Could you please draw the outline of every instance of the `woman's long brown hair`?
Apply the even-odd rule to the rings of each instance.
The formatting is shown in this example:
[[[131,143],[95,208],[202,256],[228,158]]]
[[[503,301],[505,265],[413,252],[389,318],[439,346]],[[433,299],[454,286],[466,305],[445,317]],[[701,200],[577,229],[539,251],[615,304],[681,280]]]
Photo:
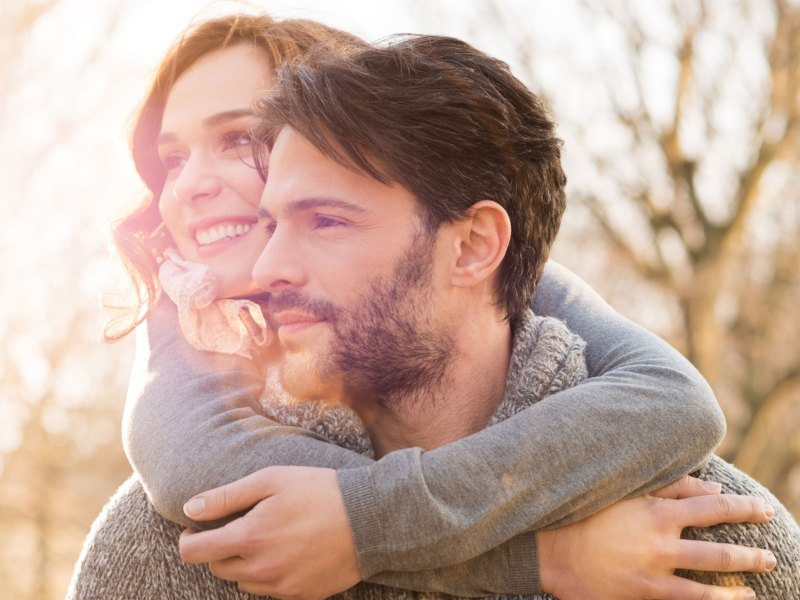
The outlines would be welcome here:
[[[141,104],[135,119],[131,137],[131,150],[136,170],[147,187],[137,206],[114,223],[111,228],[112,242],[127,272],[134,296],[122,306],[105,303],[114,316],[106,323],[103,332],[104,342],[116,341],[124,337],[145,319],[160,297],[158,266],[164,249],[172,243],[159,214],[158,202],[165,179],[165,172],[158,155],[156,141],[160,131],[165,104],[174,83],[201,57],[211,52],[240,44],[247,44],[259,49],[274,71],[285,61],[294,60],[313,47],[324,45],[333,50],[342,50],[362,43],[355,36],[309,20],[277,20],[267,15],[236,14],[203,21],[187,29],[168,52],[158,68],[152,84]]]

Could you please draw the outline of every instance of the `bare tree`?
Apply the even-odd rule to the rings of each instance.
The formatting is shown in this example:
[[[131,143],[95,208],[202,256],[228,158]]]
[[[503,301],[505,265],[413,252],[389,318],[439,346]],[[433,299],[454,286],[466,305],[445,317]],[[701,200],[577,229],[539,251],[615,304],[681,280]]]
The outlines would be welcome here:
[[[103,178],[83,183],[79,170],[73,169],[74,179],[62,180],[58,172],[77,155],[85,159],[85,172],[93,172],[103,159],[83,153],[78,141],[87,127],[83,115],[70,112],[64,100],[76,91],[59,84],[57,69],[27,72],[36,29],[64,4],[59,0],[0,2],[0,80],[4,100],[0,120],[4,135],[0,143],[0,161],[4,166],[0,199],[0,281],[0,341],[0,400],[3,417],[0,452],[0,571],[4,598],[46,600],[62,598],[82,541],[104,501],[130,470],[121,450],[119,427],[131,346],[105,347],[98,342],[98,305],[84,289],[101,268],[106,249],[96,222],[97,207],[110,199]],[[35,118],[50,135],[31,141],[16,128],[23,118]],[[84,63],[75,65],[72,80],[78,89],[82,74],[91,74],[99,55],[97,51],[86,54]],[[113,34],[116,12],[108,11],[108,34]],[[13,111],[27,93],[24,116]]]
[[[642,178],[620,178],[606,159],[599,163],[634,208],[646,233],[647,247],[636,243],[615,223],[609,199],[584,191],[579,195],[620,257],[677,301],[683,320],[683,346],[690,358],[718,390],[729,413],[743,405],[749,418],[732,421],[741,429],[732,433],[741,441],[729,454],[758,478],[790,499],[793,495],[786,485],[791,470],[797,467],[797,448],[790,443],[800,432],[800,356],[793,349],[800,330],[796,306],[800,306],[800,246],[796,243],[799,223],[796,169],[800,161],[800,6],[777,0],[771,5],[771,27],[752,37],[761,38],[761,57],[736,56],[743,30],[764,18],[756,13],[767,3],[675,3],[670,7],[679,36],[672,49],[678,72],[673,89],[671,120],[660,124],[647,106],[645,57],[648,38],[642,18],[616,6],[605,13],[619,24],[629,47],[629,75],[634,83],[634,101],[623,101],[610,90],[615,119],[629,133],[633,156],[655,156],[662,174],[641,165]],[[765,76],[751,83],[737,71],[757,67],[762,60]],[[714,60],[701,54],[713,40],[725,56]],[[770,438],[780,431],[782,444],[769,444]],[[725,151],[727,144],[737,144],[744,152]],[[737,94],[732,83],[748,88],[744,94]]]
[[[537,4],[517,2],[486,3],[481,11],[467,18],[465,30],[480,45],[502,30],[503,50],[517,72],[549,100],[567,138],[567,153],[572,159],[570,198],[573,219],[583,217],[579,252],[596,252],[599,245],[605,249],[605,273],[633,273],[634,290],[653,289],[677,318],[677,326],[663,331],[709,379],[729,418],[729,434],[722,452],[776,492],[796,514],[800,513],[800,355],[796,350],[800,332],[800,188],[800,4],[786,0],[722,2],[710,0],[636,3],[617,0],[583,0],[566,49],[582,40],[593,47],[591,60],[579,60],[574,53],[545,51],[538,40],[545,38]],[[560,65],[558,82],[543,76],[554,61]],[[582,88],[585,96],[576,101],[575,88]]]

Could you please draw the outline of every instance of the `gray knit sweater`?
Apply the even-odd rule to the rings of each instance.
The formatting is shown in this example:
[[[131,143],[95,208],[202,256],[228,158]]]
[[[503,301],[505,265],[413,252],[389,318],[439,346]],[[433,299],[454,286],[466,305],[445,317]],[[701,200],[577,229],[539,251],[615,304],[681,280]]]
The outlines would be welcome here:
[[[256,364],[240,357],[198,350],[182,335],[172,302],[160,302],[137,333],[137,351],[123,421],[123,443],[129,459],[157,512],[171,521],[205,530],[184,516],[182,507],[189,498],[272,465],[298,465],[338,469],[341,496],[350,520],[360,571],[368,582],[377,574],[392,571],[404,578],[395,587],[430,589],[431,579],[420,570],[440,567],[441,584],[437,589],[472,597],[489,590],[522,595],[537,587],[536,530],[566,525],[592,514],[618,500],[652,491],[703,465],[724,437],[724,418],[706,382],[688,362],[657,337],[617,314],[576,276],[557,264],[547,263],[534,300],[534,313],[559,318],[587,341],[585,356],[590,378],[581,384],[561,391],[506,420],[453,443],[428,451],[412,447],[392,452],[376,460],[333,443],[304,428],[279,425],[265,416],[259,400],[264,390],[264,376]],[[446,567],[472,558],[469,571],[456,577]]]
[[[131,598],[150,599],[246,599],[255,597],[242,592],[233,584],[214,578],[205,566],[186,565],[179,560],[177,540],[181,527],[162,518],[152,509],[138,480],[132,478],[121,487],[96,521],[86,541],[67,596],[68,600]],[[778,565],[771,574],[711,574],[690,572],[683,575],[699,581],[724,585],[742,583],[753,588],[759,598],[794,600],[800,598],[800,530],[791,516],[767,490],[734,467],[715,457],[696,476],[722,483],[724,492],[755,495],[766,499],[776,507],[776,513],[770,523],[763,525],[738,524],[685,530],[684,537],[725,542],[771,549],[778,559]],[[506,393],[490,424],[506,419],[548,395],[576,384],[586,377],[582,342],[559,321],[534,317],[530,313],[516,331]],[[334,442],[364,453],[371,452],[369,440],[356,416],[347,409],[319,403],[298,404],[286,395],[277,400],[273,389],[265,409],[271,417],[286,424],[306,427]],[[349,600],[381,598],[414,599],[443,598],[443,594],[411,592],[369,583],[363,583],[336,597]],[[382,583],[391,584],[393,580],[391,572],[379,575]],[[543,599],[553,597],[542,594],[528,597]],[[431,571],[431,581],[437,581],[436,572]]]

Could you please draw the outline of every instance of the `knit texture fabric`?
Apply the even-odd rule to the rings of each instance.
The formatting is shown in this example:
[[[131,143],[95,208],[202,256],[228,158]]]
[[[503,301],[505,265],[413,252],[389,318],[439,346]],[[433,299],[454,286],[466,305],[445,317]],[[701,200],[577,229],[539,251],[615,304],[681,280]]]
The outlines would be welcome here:
[[[233,584],[214,578],[205,566],[190,566],[180,562],[176,541],[182,529],[153,512],[139,481],[133,478],[122,486],[97,519],[86,541],[67,595],[68,600],[133,598],[246,600],[257,597],[240,591]],[[773,519],[766,525],[739,524],[686,530],[683,537],[767,548],[775,553],[779,564],[771,574],[751,574],[681,573],[691,579],[719,585],[743,584],[752,587],[760,599],[793,600],[800,598],[800,531],[791,516],[768,491],[744,474],[717,457],[695,476],[721,482],[726,493],[745,493],[767,499],[777,509]],[[586,377],[582,341],[558,321],[528,314],[520,323],[515,334],[505,399],[495,411],[491,424],[506,419],[548,395],[576,384]],[[282,423],[309,428],[331,440],[364,453],[370,452],[369,439],[356,415],[345,407],[334,407],[325,403],[300,403],[275,389],[275,381],[267,382],[273,392],[265,397],[265,411]],[[406,591],[363,582],[335,598],[343,600],[369,600],[378,598],[422,600],[453,597],[442,594]],[[541,600],[553,600],[553,596],[545,594],[525,597]],[[498,599],[518,598],[522,596],[493,596]]]
[[[766,500],[775,508],[775,514],[767,524],[723,524],[705,528],[686,528],[682,534],[682,538],[714,542],[721,542],[770,550],[777,557],[777,564],[772,572],[759,574],[751,573],[719,573],[680,570],[677,574],[699,582],[722,586],[743,585],[752,588],[758,599],[783,600],[800,600],[800,529],[790,513],[769,490],[741,471],[714,455],[707,465],[691,475],[701,479],[721,483],[723,493],[753,496]]]
[[[159,269],[159,280],[163,289],[177,307],[181,331],[190,343],[199,350],[238,355],[253,359],[261,350],[275,341],[275,336],[267,324],[261,307],[254,302],[246,299],[223,298],[218,300],[219,282],[216,273],[204,264],[184,260],[175,248],[168,248],[164,254],[164,260]]]
[[[268,369],[264,392],[261,401],[263,413],[268,418],[283,425],[304,428],[317,434],[338,445],[370,457],[374,455],[372,444],[368,433],[357,413],[349,407],[339,403],[316,400],[301,401],[288,394],[280,384],[278,368]]]

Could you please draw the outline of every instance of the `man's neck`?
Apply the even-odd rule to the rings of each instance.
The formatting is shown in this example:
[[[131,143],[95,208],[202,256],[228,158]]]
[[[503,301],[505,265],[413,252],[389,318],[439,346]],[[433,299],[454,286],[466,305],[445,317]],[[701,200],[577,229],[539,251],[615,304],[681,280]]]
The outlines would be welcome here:
[[[420,447],[427,450],[438,447],[467,436],[484,428],[504,396],[511,351],[512,336],[509,324],[492,316],[479,323],[476,319],[465,319],[456,336],[457,342],[453,363],[448,370],[446,378],[427,388],[418,390],[412,398],[395,403],[384,403],[372,409],[366,422],[377,456],[382,456],[394,450],[409,447]]]

